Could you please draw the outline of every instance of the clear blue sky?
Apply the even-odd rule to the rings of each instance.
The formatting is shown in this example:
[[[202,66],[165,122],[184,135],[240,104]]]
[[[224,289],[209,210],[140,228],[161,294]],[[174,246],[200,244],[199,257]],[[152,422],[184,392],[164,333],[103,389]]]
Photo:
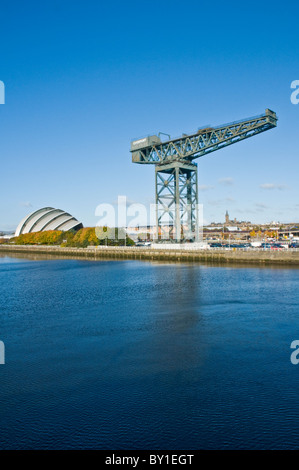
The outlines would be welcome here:
[[[299,171],[298,147],[299,105],[290,104],[291,82],[299,79],[299,41],[298,28],[299,4],[291,1],[212,2],[190,1],[120,1],[70,0],[34,1],[12,0],[1,4],[1,42],[0,78],[6,86],[6,104],[0,106],[0,145],[1,167],[0,229],[13,229],[27,213],[45,206],[53,206],[70,212],[87,226],[96,225],[95,207],[101,203],[113,203],[119,195],[126,195],[128,200],[147,204],[154,199],[154,166],[131,164],[130,142],[133,138],[161,131],[175,136],[192,131],[206,124],[216,125],[262,113],[268,107],[278,113],[278,128],[197,160],[199,173],[200,202],[204,204],[204,221],[223,221],[226,208],[232,218],[257,222],[276,220],[283,221],[299,221],[298,175]]]

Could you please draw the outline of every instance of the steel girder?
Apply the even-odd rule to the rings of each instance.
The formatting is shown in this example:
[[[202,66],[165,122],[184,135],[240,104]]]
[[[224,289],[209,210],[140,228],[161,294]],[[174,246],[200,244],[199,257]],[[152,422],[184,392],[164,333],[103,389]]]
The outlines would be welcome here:
[[[164,165],[157,165],[155,173],[156,179],[156,205],[157,209],[156,216],[156,224],[161,238],[174,239],[179,241],[183,239],[192,239],[197,238],[196,234],[198,233],[197,220],[198,189],[197,174],[197,164],[187,163],[173,162],[175,163]],[[162,226],[168,227],[168,230],[163,232]]]

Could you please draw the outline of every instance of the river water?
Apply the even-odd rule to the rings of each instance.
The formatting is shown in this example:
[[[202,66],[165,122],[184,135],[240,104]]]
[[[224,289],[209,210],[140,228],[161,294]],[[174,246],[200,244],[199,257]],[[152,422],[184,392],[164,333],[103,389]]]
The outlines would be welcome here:
[[[200,264],[160,263],[133,261],[98,261],[67,259],[33,259],[0,256],[0,338],[5,344],[5,364],[0,366],[0,449],[116,449],[173,450],[218,449],[291,449],[299,447],[299,367],[290,363],[291,342],[299,338],[299,269],[282,268],[236,267],[217,267]]]

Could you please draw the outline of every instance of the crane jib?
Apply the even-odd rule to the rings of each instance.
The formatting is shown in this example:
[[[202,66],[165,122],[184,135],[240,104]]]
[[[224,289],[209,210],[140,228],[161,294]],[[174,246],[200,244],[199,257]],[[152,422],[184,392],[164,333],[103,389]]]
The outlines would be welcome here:
[[[184,135],[178,138],[172,139],[162,142],[159,136],[155,135],[136,140],[131,143],[132,161],[135,163],[144,163],[155,164],[168,163],[172,161],[189,161],[233,144],[271,129],[277,126],[277,116],[275,112],[267,108],[265,113],[256,117],[234,122],[216,127],[207,127],[199,130],[195,133]]]

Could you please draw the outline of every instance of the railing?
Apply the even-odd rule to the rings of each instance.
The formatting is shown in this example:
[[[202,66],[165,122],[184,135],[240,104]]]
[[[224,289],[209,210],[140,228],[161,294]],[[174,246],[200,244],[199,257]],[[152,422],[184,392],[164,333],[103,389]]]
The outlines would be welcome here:
[[[251,121],[263,118],[267,118],[265,114],[261,114],[259,115],[254,116],[247,118],[245,118],[240,120],[227,123],[216,126],[214,126],[215,131],[216,130],[222,128],[233,126],[244,123],[245,122]]]
[[[11,248],[25,248],[23,249],[37,248],[48,249],[49,251],[54,250],[58,250],[62,249],[63,251],[82,250],[86,251],[97,250],[110,250],[137,249],[138,251],[147,250],[145,251],[152,250],[178,251],[185,252],[190,250],[195,251],[232,251],[241,252],[239,251],[248,252],[276,252],[278,251],[288,253],[290,252],[299,253],[299,248],[272,248],[250,247],[244,247],[240,248],[234,247],[200,247],[196,246],[192,247],[192,243],[188,248],[174,246],[173,248],[168,248],[168,249],[161,244],[160,247],[142,246],[109,246],[104,245],[94,246],[90,246],[85,248],[79,247],[63,247],[52,245],[21,245],[1,244],[0,247]]]
[[[161,139],[161,143],[160,145],[165,143],[170,142],[175,140],[184,139],[189,136],[196,135],[199,130],[202,130],[208,128],[206,127],[210,127],[214,130],[218,130],[219,129],[244,123],[245,122],[251,121],[263,118],[265,118],[268,116],[265,114],[260,114],[255,116],[254,116],[223,124],[214,126],[208,125],[200,127],[196,132],[188,133],[189,134],[184,133],[184,135],[176,136],[168,139],[170,140],[165,140]],[[162,134],[165,135],[170,135],[164,133],[158,132],[160,133],[154,133],[141,136],[137,138],[135,138],[130,141],[131,143],[141,139],[152,137],[154,135]]]

